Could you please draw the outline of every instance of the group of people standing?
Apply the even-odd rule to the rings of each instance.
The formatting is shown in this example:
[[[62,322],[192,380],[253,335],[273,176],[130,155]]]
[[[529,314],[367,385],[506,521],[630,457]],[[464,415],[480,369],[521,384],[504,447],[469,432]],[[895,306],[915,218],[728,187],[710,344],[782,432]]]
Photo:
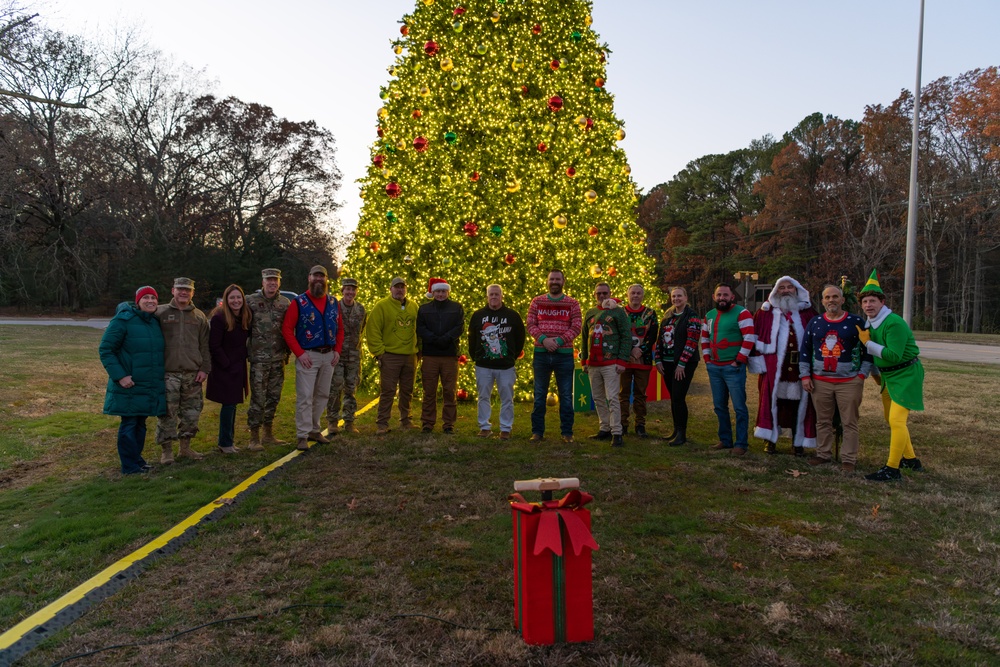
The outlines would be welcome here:
[[[422,306],[407,298],[406,280],[393,277],[388,294],[368,311],[357,299],[358,280],[346,276],[340,282],[341,299],[330,294],[328,271],[319,265],[309,271],[307,291],[290,300],[280,293],[281,271],[263,269],[261,289],[249,296],[237,285],[230,285],[209,318],[193,305],[194,281],[177,277],[169,304],[160,305],[154,287],[137,289],[135,303],[121,303],[101,342],[100,353],[109,378],[104,412],[122,417],[117,444],[124,474],[149,470],[142,455],[147,417],[156,416],[162,465],[174,462],[173,443],[180,442],[177,457],[203,458],[190,447],[202,409],[202,384],[207,384],[206,398],[221,404],[218,449],[233,455],[236,408],[249,393],[249,451],[283,443],[274,436],[273,421],[284,383],[285,366],[294,354],[296,374],[296,445],[301,451],[338,433],[358,434],[356,391],[361,374],[363,340],[378,366],[380,381],[375,435],[387,434],[394,400],[398,406],[400,428],[432,432],[437,422],[437,387],[442,387],[442,431],[453,434],[457,418],[459,347],[465,335],[476,374],[478,437],[492,436],[491,406],[494,387],[499,398],[499,438],[510,439],[514,424],[515,365],[530,337],[533,343],[534,402],[531,417],[531,441],[543,441],[550,382],[556,376],[561,441],[573,442],[575,339],[581,337],[579,357],[590,384],[600,427],[592,437],[622,447],[632,414],[635,436],[646,439],[646,388],[655,369],[669,389],[674,428],[666,444],[679,447],[687,442],[688,412],[686,397],[700,357],[705,362],[719,426],[717,449],[743,455],[749,447],[749,413],[746,403],[746,371],[758,374],[759,403],[754,432],[773,454],[782,429],[790,429],[794,452],[816,466],[833,461],[834,419],[838,413],[844,434],[841,467],[853,471],[859,447],[858,414],[865,378],[877,372],[882,385],[885,417],[893,429],[888,465],[868,479],[898,479],[900,466],[919,469],[906,426],[908,410],[922,409],[922,370],[911,330],[887,308],[875,273],[859,295],[867,320],[843,310],[844,294],[832,284],[823,290],[824,314],[815,313],[807,290],[789,275],[780,279],[756,315],[737,304],[731,285],[719,284],[713,293],[714,308],[700,319],[682,286],[670,289],[671,304],[661,320],[644,302],[644,286],[630,285],[625,302],[614,298],[607,282],[595,285],[595,305],[582,315],[579,301],[564,293],[565,277],[560,269],[548,272],[547,291],[531,300],[526,320],[504,303],[501,285],[488,285],[485,304],[467,320],[446,279],[430,278]],[[418,363],[421,367],[423,395],[419,426],[411,417],[410,407]],[[730,418],[729,403],[735,412],[735,432]],[[325,412],[328,436],[321,430]]]

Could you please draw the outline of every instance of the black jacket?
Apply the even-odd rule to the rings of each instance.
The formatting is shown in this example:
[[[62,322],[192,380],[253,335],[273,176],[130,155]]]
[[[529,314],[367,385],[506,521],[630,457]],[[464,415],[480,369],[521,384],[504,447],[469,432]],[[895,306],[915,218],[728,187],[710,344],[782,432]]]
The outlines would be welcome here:
[[[525,327],[521,316],[515,311],[503,305],[498,310],[492,310],[487,306],[476,311],[472,316],[469,327],[469,355],[477,367],[502,370],[513,367],[523,350],[525,342]]]
[[[458,357],[458,343],[464,329],[464,312],[461,305],[449,299],[444,301],[433,300],[420,306],[418,310],[416,325],[416,333],[421,342],[421,351],[424,356],[444,357],[449,356]]]

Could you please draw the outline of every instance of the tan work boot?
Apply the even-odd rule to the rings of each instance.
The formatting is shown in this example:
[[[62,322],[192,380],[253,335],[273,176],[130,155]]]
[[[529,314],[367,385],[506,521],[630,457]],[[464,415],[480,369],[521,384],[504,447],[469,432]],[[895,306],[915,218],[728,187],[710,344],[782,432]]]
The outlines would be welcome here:
[[[338,422],[328,422],[328,436],[333,436],[339,434],[341,430],[337,423]]]
[[[190,438],[180,438],[180,447],[178,455],[178,458],[188,457],[192,460],[201,460],[205,457],[200,453],[191,449],[190,442]]]
[[[308,439],[313,441],[319,444],[329,444],[331,441],[319,431],[309,432]]]
[[[265,445],[284,445],[288,442],[275,438],[272,429],[272,424],[263,424],[263,436],[261,442]]]
[[[305,451],[309,449],[308,440],[307,438],[298,438],[297,443],[297,449],[301,451]]]
[[[162,449],[162,453],[160,459],[160,463],[163,465],[168,465],[174,463],[174,459],[172,451],[173,443],[169,442],[161,445]]]
[[[353,421],[345,421],[342,430],[345,434],[349,435],[353,435],[360,434],[360,430],[356,428]]]
[[[247,447],[248,451],[263,451],[264,449],[260,442],[260,435],[259,437],[260,429],[258,428],[251,428],[250,431],[251,435]]]

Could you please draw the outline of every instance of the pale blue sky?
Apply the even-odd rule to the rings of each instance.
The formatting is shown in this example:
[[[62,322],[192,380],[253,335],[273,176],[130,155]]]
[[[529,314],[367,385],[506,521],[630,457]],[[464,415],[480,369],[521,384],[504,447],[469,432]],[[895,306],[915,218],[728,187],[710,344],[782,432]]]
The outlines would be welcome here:
[[[616,96],[616,114],[624,120],[628,136],[621,145],[628,153],[634,179],[644,191],[667,181],[695,157],[738,149],[766,134],[779,136],[813,111],[860,120],[866,104],[889,103],[915,82],[919,0],[594,0],[593,28],[613,51],[608,63],[607,89]],[[338,146],[338,163],[343,173],[341,225],[354,230],[361,202],[354,181],[365,173],[379,105],[378,91],[394,57],[389,44],[398,34],[398,19],[414,9],[416,0],[283,0],[173,0],[164,3],[127,0],[51,0],[40,11],[49,22],[75,32],[103,30],[117,24],[140,24],[150,45],[204,71],[218,83],[215,92],[269,105],[279,114],[295,120],[314,120],[334,133]],[[1000,0],[926,0],[923,82],[1000,63],[996,34],[1000,21]]]

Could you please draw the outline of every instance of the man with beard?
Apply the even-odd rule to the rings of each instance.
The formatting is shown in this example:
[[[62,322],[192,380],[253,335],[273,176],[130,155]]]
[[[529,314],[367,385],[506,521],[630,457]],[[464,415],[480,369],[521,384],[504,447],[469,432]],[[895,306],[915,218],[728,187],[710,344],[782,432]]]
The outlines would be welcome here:
[[[275,267],[262,270],[262,289],[245,297],[246,304],[252,314],[248,347],[250,367],[250,404],[247,416],[248,426],[251,433],[248,449],[252,451],[261,451],[264,445],[280,445],[285,443],[274,437],[272,427],[276,409],[279,404],[284,382],[284,369],[288,359],[289,351],[282,333],[284,316],[290,304],[289,300],[280,294],[281,271]],[[263,426],[263,440],[259,433]]]
[[[474,361],[477,386],[479,437],[489,437],[491,433],[491,408],[490,399],[495,383],[500,403],[499,423],[501,439],[509,439],[513,428],[514,414],[513,396],[516,379],[515,361],[521,356],[525,341],[525,327],[521,316],[514,310],[504,305],[501,285],[494,284],[487,287],[487,305],[473,313],[469,326],[469,356]]]
[[[565,280],[563,271],[556,269],[549,272],[547,280],[548,293],[537,296],[530,302],[527,319],[528,334],[535,340],[533,360],[534,385],[533,389],[534,403],[531,419],[532,425],[531,441],[540,441],[544,438],[546,403],[551,376],[555,373],[559,404],[560,428],[563,442],[569,443],[573,442],[574,413],[572,399],[574,361],[573,342],[582,330],[582,317],[579,302],[563,293]]]
[[[334,369],[327,408],[328,432],[334,435],[340,431],[339,422],[343,418],[343,431],[350,436],[361,432],[353,425],[357,406],[355,394],[360,379],[362,338],[367,320],[366,308],[356,300],[358,285],[357,279],[346,277],[341,279],[341,291],[342,297],[340,304],[344,335],[344,340],[341,357]]]
[[[879,372],[884,416],[891,428],[890,449],[887,464],[878,471],[864,477],[871,481],[893,481],[901,479],[900,467],[917,471],[923,468],[913,449],[907,423],[910,410],[924,410],[922,390],[924,374],[913,332],[902,317],[894,313],[886,306],[877,271],[873,271],[860,294],[862,309],[867,317],[867,328],[858,330],[859,337],[872,357]]]
[[[862,318],[843,310],[844,298],[842,290],[834,285],[827,285],[821,293],[825,314],[814,317],[807,325],[801,347],[799,370],[803,389],[810,394],[816,414],[817,446],[815,455],[809,458],[808,463],[815,466],[831,462],[834,437],[833,415],[839,410],[843,433],[843,446],[841,452],[841,469],[851,473],[855,468],[859,444],[858,412],[862,398],[865,378],[871,374],[872,359],[859,339],[858,328],[865,326]]]
[[[198,423],[203,407],[202,386],[211,370],[211,357],[209,347],[209,323],[204,313],[193,304],[194,280],[180,276],[174,282],[171,301],[156,308],[155,317],[159,320],[164,339],[164,358],[167,413],[158,418],[156,438],[162,449],[161,464],[170,464],[174,462],[172,450],[174,441],[179,440],[178,458],[185,457],[195,460],[203,459],[203,455],[191,449],[190,441],[198,433]]]
[[[775,454],[777,441],[783,428],[791,428],[795,456],[804,456],[804,448],[814,449],[816,445],[816,416],[808,392],[803,391],[799,369],[799,350],[805,334],[805,327],[817,314],[811,303],[808,291],[791,276],[783,276],[777,282],[766,301],[754,316],[755,349],[749,361],[749,371],[760,376],[758,382],[759,403],[754,436],[766,440],[765,453]]]
[[[635,434],[641,438],[646,438],[645,422],[647,413],[646,404],[646,392],[653,366],[654,350],[658,335],[658,319],[655,311],[643,304],[644,287],[637,283],[628,288],[628,303],[625,310],[631,325],[631,348],[625,371],[621,377],[620,395],[621,417],[623,433],[627,432],[631,400],[635,415]]]
[[[286,343],[296,358],[296,415],[297,449],[307,451],[309,439],[322,444],[331,442],[320,432],[320,420],[327,405],[334,368],[339,361],[343,345],[344,333],[339,302],[328,293],[328,274],[325,267],[316,264],[309,272],[307,292],[301,294],[292,301],[284,317],[282,332]]]
[[[713,450],[731,450],[731,454],[741,456],[747,453],[748,445],[749,416],[746,401],[746,363],[755,343],[753,318],[747,309],[736,305],[732,286],[721,282],[716,286],[713,298],[716,308],[707,313],[702,327],[701,348],[713,395],[714,410],[718,420],[718,434],[721,441],[714,446]],[[728,406],[731,397],[736,419],[735,442]]]
[[[402,277],[396,276],[391,279],[389,296],[376,303],[371,312],[366,330],[366,337],[369,352],[375,359],[380,371],[380,393],[376,423],[376,435],[386,435],[389,431],[389,419],[391,415],[392,404],[398,390],[398,405],[401,428],[406,429],[418,428],[411,421],[410,412],[417,358],[416,322],[418,309],[415,303],[406,297],[407,285]]]

